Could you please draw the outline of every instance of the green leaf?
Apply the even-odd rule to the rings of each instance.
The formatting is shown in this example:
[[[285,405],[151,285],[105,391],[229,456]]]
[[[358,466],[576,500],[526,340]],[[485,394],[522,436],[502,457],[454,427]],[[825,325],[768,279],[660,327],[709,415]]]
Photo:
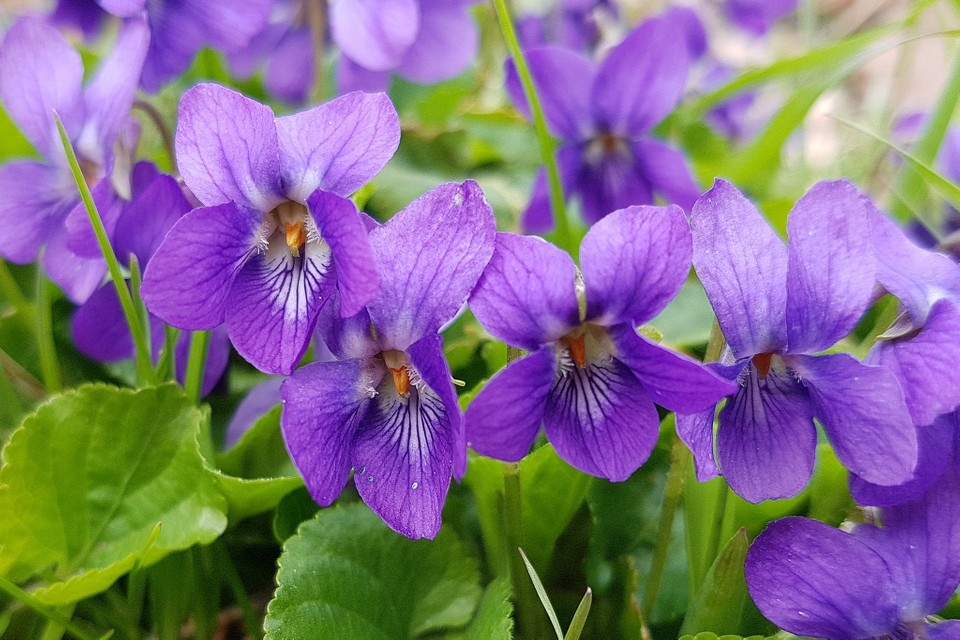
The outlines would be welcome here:
[[[730,540],[718,556],[709,570],[701,587],[692,601],[680,631],[683,634],[707,629],[725,631],[736,631],[740,621],[743,608],[747,598],[747,589],[744,573],[744,564],[749,544],[745,528],[741,528]]]
[[[226,504],[199,451],[198,437],[205,415],[188,402],[176,384],[134,391],[94,384],[54,397],[25,420],[4,449],[0,480],[0,541],[0,573],[16,581],[39,577],[34,595],[51,605],[72,603],[102,591],[135,566],[149,566],[172,552],[212,541],[226,528]],[[159,522],[160,533],[153,536]]]
[[[259,418],[232,448],[217,458],[219,470],[217,477],[220,488],[227,499],[230,522],[234,522],[275,508],[284,496],[303,485],[302,481],[286,450],[279,424],[282,408],[278,405]]]
[[[765,640],[764,635],[759,635],[749,636],[745,637],[736,635],[718,635],[712,632],[702,632],[695,635],[685,635],[681,636],[680,640]],[[766,640],[770,640],[776,635],[768,638]]]
[[[469,623],[481,596],[478,567],[452,531],[443,528],[435,540],[409,540],[392,531],[365,505],[355,503],[319,511],[314,519],[303,524],[297,534],[286,541],[279,563],[276,597],[269,605],[264,626],[269,640],[312,638],[390,639],[413,638],[441,630],[462,627]]]
[[[275,510],[272,526],[275,538],[281,543],[294,534],[302,523],[312,518],[320,508],[310,495],[306,487],[301,487],[289,493],[281,499]]]
[[[513,625],[511,597],[512,592],[509,581],[502,579],[496,579],[488,585],[481,600],[474,618],[466,629],[462,632],[456,632],[448,635],[448,640],[508,640],[512,638]]]
[[[547,593],[545,588],[536,571],[530,562],[526,554],[520,548],[519,552],[526,570],[542,606],[550,621],[558,640],[563,640],[563,633],[556,613]]]

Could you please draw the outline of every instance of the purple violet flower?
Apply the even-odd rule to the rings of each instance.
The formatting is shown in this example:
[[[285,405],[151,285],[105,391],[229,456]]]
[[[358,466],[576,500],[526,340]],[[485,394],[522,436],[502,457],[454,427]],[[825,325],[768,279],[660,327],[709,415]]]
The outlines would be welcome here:
[[[904,638],[954,639],[960,637],[960,621],[954,620],[934,624],[927,618],[944,607],[960,583],[960,481],[952,471],[920,498],[909,503],[880,510],[880,526],[860,523],[851,534],[803,517],[790,517],[770,523],[754,542],[747,554],[745,570],[749,592],[763,615],[786,631],[804,636],[841,640]]]
[[[108,13],[123,18],[142,15],[145,11],[149,25],[151,40],[140,82],[143,89],[150,92],[158,91],[162,86],[187,70],[193,57],[206,45],[225,53],[236,51],[247,45],[252,36],[262,29],[270,10],[271,0],[98,0],[98,4]],[[89,0],[75,0],[78,4],[87,5]],[[57,11],[65,10],[60,6]]]
[[[678,292],[690,269],[691,237],[682,211],[677,207],[636,206],[616,211],[596,223],[584,237],[580,250],[586,310],[582,317],[578,305],[576,266],[567,254],[537,237],[498,233],[495,252],[469,303],[479,321],[498,339],[531,352],[496,374],[470,403],[465,417],[468,443],[478,453],[513,462],[525,456],[543,423],[547,437],[562,458],[583,472],[617,481],[625,480],[648,458],[659,436],[659,418],[654,402],[673,410],[696,411],[711,405],[736,388],[696,362],[646,339],[635,328],[657,315]]]
[[[611,211],[631,205],[653,204],[656,194],[688,210],[700,193],[679,150],[649,136],[653,127],[673,110],[683,94],[689,62],[685,22],[675,14],[645,21],[607,55],[599,66],[582,54],[559,47],[535,48],[525,52],[550,131],[562,141],[557,153],[562,185],[566,196],[579,195],[585,219],[592,224]],[[542,169],[536,176],[530,203],[523,215],[522,228],[528,232],[547,232],[552,225],[546,174]],[[506,88],[514,104],[530,117],[516,69],[508,63]]]
[[[247,46],[228,55],[231,70],[236,76],[247,78],[253,75],[257,67],[264,66],[263,80],[264,86],[270,95],[290,103],[298,104],[305,103],[316,79],[315,60],[313,37],[310,28],[307,4],[312,0],[277,0],[272,5],[268,21],[261,31],[253,36]]]
[[[95,244],[92,251],[76,250],[65,221],[74,208],[81,209],[83,228],[91,230],[55,124],[54,112],[58,112],[109,231],[117,208],[117,191],[129,193],[129,176],[123,174],[126,161],[115,153],[116,144],[128,122],[149,37],[144,21],[131,19],[123,22],[115,46],[86,87],[82,86],[84,70],[81,58],[56,29],[39,18],[20,18],[11,28],[0,47],[0,95],[10,116],[38,151],[42,159],[10,162],[0,167],[0,226],[17,232],[0,234],[0,257],[22,265],[34,261],[44,244],[43,268],[73,302],[84,302],[100,284],[107,268]]]
[[[178,219],[191,209],[178,183],[172,177],[159,173],[155,166],[147,162],[142,162],[135,166],[131,175],[132,199],[122,205],[111,241],[121,263],[128,266],[130,256],[135,256],[141,269],[147,265],[165,235]],[[77,309],[71,322],[71,333],[78,350],[89,357],[104,362],[123,360],[134,356],[135,348],[114,284],[108,282],[95,291],[93,295]],[[221,328],[214,329],[210,341],[201,392],[205,395],[211,391],[226,369],[230,349],[226,331]],[[184,333],[177,341],[174,358],[177,378],[181,383],[185,380],[190,338]],[[164,325],[160,319],[150,313],[150,334],[154,361],[158,358],[165,339]]]
[[[858,503],[879,506],[899,503],[914,498],[939,477],[952,458],[955,439],[958,435],[957,409],[960,404],[960,372],[954,364],[960,357],[957,338],[960,334],[960,267],[947,256],[919,247],[896,225],[878,210],[872,209],[870,231],[878,266],[877,280],[885,290],[898,297],[904,311],[894,324],[879,338],[864,361],[890,370],[901,384],[912,421],[918,428],[918,461],[912,480],[893,487],[875,485],[855,475],[850,480],[851,491]]]
[[[281,424],[288,449],[315,501],[328,507],[341,492],[354,468],[354,482],[361,497],[391,528],[411,538],[434,538],[440,527],[442,510],[451,476],[462,477],[466,464],[462,417],[438,330],[461,309],[493,252],[495,225],[493,214],[478,185],[470,180],[461,185],[450,183],[433,189],[370,233],[370,243],[381,270],[381,287],[364,311],[347,320],[325,310],[332,324],[321,323],[328,347],[339,360],[312,363],[294,372],[280,388],[284,406]]]
[[[552,9],[538,15],[527,15],[517,20],[517,32],[523,48],[528,48],[555,44],[570,49],[589,53],[595,50],[602,37],[602,27],[604,21],[614,22],[618,16],[618,10],[615,3],[610,0],[559,0]]]
[[[147,267],[141,292],[149,310],[175,327],[192,330],[210,329],[225,322],[232,342],[240,354],[264,372],[290,374],[306,350],[319,312],[336,286],[340,290],[342,311],[346,316],[358,313],[377,291],[378,274],[362,219],[347,196],[372,178],[386,163],[399,145],[399,120],[387,96],[352,93],[307,111],[275,119],[269,108],[228,89],[207,83],[191,88],[181,99],[176,143],[178,167],[185,182],[204,206],[194,209],[175,224]]]
[[[796,11],[797,0],[727,0],[725,5],[726,11],[731,21],[757,37],[765,35],[776,21]]]
[[[694,264],[730,349],[714,369],[740,386],[719,414],[715,458],[713,429],[715,408],[696,414],[678,412],[677,433],[695,454],[698,478],[705,481],[722,471],[732,489],[751,502],[793,496],[805,486],[813,470],[817,437],[813,419],[817,418],[841,462],[850,470],[873,484],[896,485],[910,479],[917,460],[917,436],[896,377],[885,368],[861,363],[846,353],[819,354],[849,334],[872,301],[877,270],[868,226],[872,205],[848,182],[818,183],[792,208],[787,225],[790,242],[787,246],[765,222],[754,206],[730,184],[721,180],[695,204],[691,214],[694,248]]]
[[[452,78],[462,72],[476,56],[479,38],[477,28],[468,9],[478,0],[339,0],[331,5],[329,18],[332,38],[342,52],[337,73],[339,91],[344,92],[353,90],[384,91],[388,89],[392,72],[416,83],[431,84]]]

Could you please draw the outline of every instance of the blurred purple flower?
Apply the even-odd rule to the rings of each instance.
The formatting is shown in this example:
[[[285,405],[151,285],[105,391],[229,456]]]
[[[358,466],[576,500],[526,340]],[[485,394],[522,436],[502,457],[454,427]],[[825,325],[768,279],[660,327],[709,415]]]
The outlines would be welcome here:
[[[956,473],[950,472],[917,501],[880,510],[880,526],[860,523],[850,534],[814,520],[795,516],[770,523],[754,542],[746,556],[745,575],[750,594],[764,616],[784,630],[803,636],[834,639],[909,638],[952,639],[960,637],[960,621],[954,620],[934,624],[928,617],[945,606],[960,583],[960,487]]]
[[[872,205],[850,184],[843,181],[817,184],[795,205],[788,219],[789,246],[784,244],[753,206],[731,185],[721,180],[694,205],[691,215],[694,242],[694,264],[730,349],[715,370],[740,386],[719,414],[715,461],[713,429],[715,408],[697,414],[677,413],[677,432],[693,452],[701,481],[722,473],[733,490],[751,502],[793,496],[807,484],[813,469],[817,437],[813,419],[817,417],[841,462],[851,471],[874,484],[895,485],[910,479],[917,460],[917,436],[897,378],[885,368],[863,364],[846,353],[819,354],[850,333],[872,301],[877,271],[869,228]]]
[[[261,31],[254,35],[246,46],[228,55],[231,72],[240,77],[249,79],[260,65],[264,68],[263,83],[270,95],[290,103],[299,104],[306,102],[316,78],[314,45],[309,23],[307,3],[319,0],[276,0],[273,4],[268,20]]]
[[[9,114],[40,154],[41,160],[15,161],[0,167],[0,227],[17,231],[0,234],[0,256],[15,263],[32,263],[44,245],[43,266],[50,278],[59,285],[73,302],[84,302],[99,285],[107,268],[96,245],[89,251],[73,245],[64,221],[75,207],[81,209],[83,227],[92,233],[55,124],[54,111],[59,114],[106,226],[111,230],[118,210],[117,189],[124,195],[129,195],[128,159],[115,154],[115,148],[130,120],[130,110],[135,99],[137,84],[149,37],[144,21],[131,19],[123,23],[116,44],[86,87],[82,86],[84,70],[80,56],[64,39],[61,34],[40,18],[21,18],[11,28],[0,47],[0,95]]]
[[[530,48],[554,44],[570,49],[587,53],[594,51],[602,38],[601,23],[604,19],[614,21],[618,15],[616,4],[610,0],[558,0],[552,9],[542,14],[522,16],[517,21],[518,36],[523,47]]]
[[[154,92],[187,70],[194,56],[206,46],[228,54],[245,47],[253,36],[263,28],[271,8],[271,0],[95,0],[59,0],[51,19],[57,24],[76,26],[87,38],[96,33],[108,14],[122,18],[130,18],[146,15],[151,37],[149,49],[139,83],[145,91]]]
[[[763,36],[772,26],[778,20],[795,12],[797,7],[797,0],[727,0],[725,5],[726,11],[731,21],[755,36]]]
[[[345,197],[370,180],[384,166],[399,145],[399,121],[387,96],[352,93],[307,111],[275,119],[269,108],[221,86],[205,84],[190,89],[181,100],[176,140],[177,163],[186,184],[204,206],[194,209],[173,226],[145,272],[142,295],[150,311],[176,327],[193,330],[210,329],[225,322],[231,340],[239,353],[264,372],[290,374],[306,350],[318,314],[335,287],[340,289],[343,314],[358,313],[376,292],[379,278],[364,225],[353,203]]]
[[[637,206],[615,211],[595,224],[582,240],[580,254],[586,300],[586,316],[582,320],[578,309],[576,268],[569,255],[536,237],[499,233],[495,253],[469,301],[479,321],[498,339],[532,352],[498,372],[471,402],[465,417],[468,444],[479,453],[508,461],[520,460],[528,451],[543,423],[548,438],[562,458],[583,472],[622,482],[648,459],[659,435],[659,418],[654,402],[673,410],[699,411],[736,389],[694,361],[651,342],[637,332],[636,326],[653,318],[677,294],[690,269],[691,239],[684,215],[678,207]]]
[[[131,177],[132,200],[122,203],[111,242],[122,265],[129,266],[130,256],[135,256],[141,269],[147,265],[165,235],[177,220],[192,209],[180,187],[172,177],[162,174],[150,163],[141,162],[133,170]],[[78,350],[89,357],[104,362],[111,362],[134,357],[135,347],[113,283],[105,283],[74,313],[71,325],[71,333]],[[205,366],[204,379],[201,391],[205,395],[209,393],[225,371],[229,354],[229,343],[225,330],[215,328],[212,334]],[[182,383],[185,379],[189,348],[189,335],[180,335],[176,345],[174,358],[177,379]],[[151,314],[149,318],[153,359],[157,359],[165,341],[164,325],[160,319]]]
[[[581,54],[558,47],[531,48],[526,54],[550,131],[562,140],[557,155],[565,196],[579,195],[586,220],[592,224],[610,212],[634,204],[652,204],[656,193],[688,210],[700,193],[680,151],[649,136],[651,129],[674,109],[683,94],[689,59],[683,21],[663,16],[643,23],[610,52],[599,66]],[[546,173],[541,169],[535,180],[531,201],[523,215],[522,227],[529,232],[544,232],[552,226]],[[508,64],[507,89],[515,105],[530,117],[520,82],[513,64]]]
[[[226,429],[225,435],[224,450],[234,446],[255,423],[271,409],[281,403],[280,388],[286,378],[279,376],[271,376],[251,389],[237,407]]]
[[[411,538],[434,538],[441,524],[441,513],[452,474],[460,478],[465,471],[466,457],[461,414],[438,331],[462,307],[493,252],[495,229],[493,214],[476,182],[468,181],[461,185],[450,183],[436,187],[370,233],[370,242],[382,275],[381,288],[363,312],[345,320],[326,310],[330,324],[320,322],[327,346],[339,360],[312,363],[294,372],[280,389],[284,405],[281,424],[288,449],[315,501],[328,507],[342,491],[354,467],[354,480],[361,497],[391,528]]]
[[[341,93],[354,90],[373,91],[387,91],[392,72],[415,83],[430,84],[451,78],[465,70],[477,53],[478,32],[468,8],[478,0],[339,0],[331,5],[329,17],[332,38],[342,52],[337,73],[338,86]]]

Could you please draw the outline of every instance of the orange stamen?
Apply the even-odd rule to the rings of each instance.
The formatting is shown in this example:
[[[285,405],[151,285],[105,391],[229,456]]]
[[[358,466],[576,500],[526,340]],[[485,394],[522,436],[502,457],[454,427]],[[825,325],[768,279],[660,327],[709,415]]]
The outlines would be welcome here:
[[[405,398],[409,396],[410,379],[408,370],[406,366],[402,366],[397,368],[388,367],[393,379],[394,384],[397,391],[400,396]]]
[[[617,148],[618,144],[618,140],[616,136],[610,133],[606,133],[601,135],[601,145],[603,150],[606,154],[610,154],[614,152]]]
[[[284,223],[285,229],[285,238],[292,255],[295,257],[300,257],[300,249],[306,241],[306,232],[305,227],[302,221],[298,221],[294,223]]]
[[[762,353],[754,356],[752,361],[759,373],[761,378],[765,378],[768,374],[771,368],[773,353]]]
[[[577,366],[582,369],[586,367],[586,348],[585,341],[586,335],[585,333],[575,337],[566,336],[561,339],[562,344],[567,348],[571,357]]]

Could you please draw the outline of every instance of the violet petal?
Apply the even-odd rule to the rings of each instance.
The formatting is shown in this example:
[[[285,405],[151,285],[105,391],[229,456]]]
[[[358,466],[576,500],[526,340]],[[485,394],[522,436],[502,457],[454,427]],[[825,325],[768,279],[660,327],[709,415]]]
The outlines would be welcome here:
[[[470,307],[485,329],[502,341],[531,351],[546,343],[557,340],[580,322],[576,296],[576,268],[569,255],[540,238],[498,232],[494,252],[470,298]]]

